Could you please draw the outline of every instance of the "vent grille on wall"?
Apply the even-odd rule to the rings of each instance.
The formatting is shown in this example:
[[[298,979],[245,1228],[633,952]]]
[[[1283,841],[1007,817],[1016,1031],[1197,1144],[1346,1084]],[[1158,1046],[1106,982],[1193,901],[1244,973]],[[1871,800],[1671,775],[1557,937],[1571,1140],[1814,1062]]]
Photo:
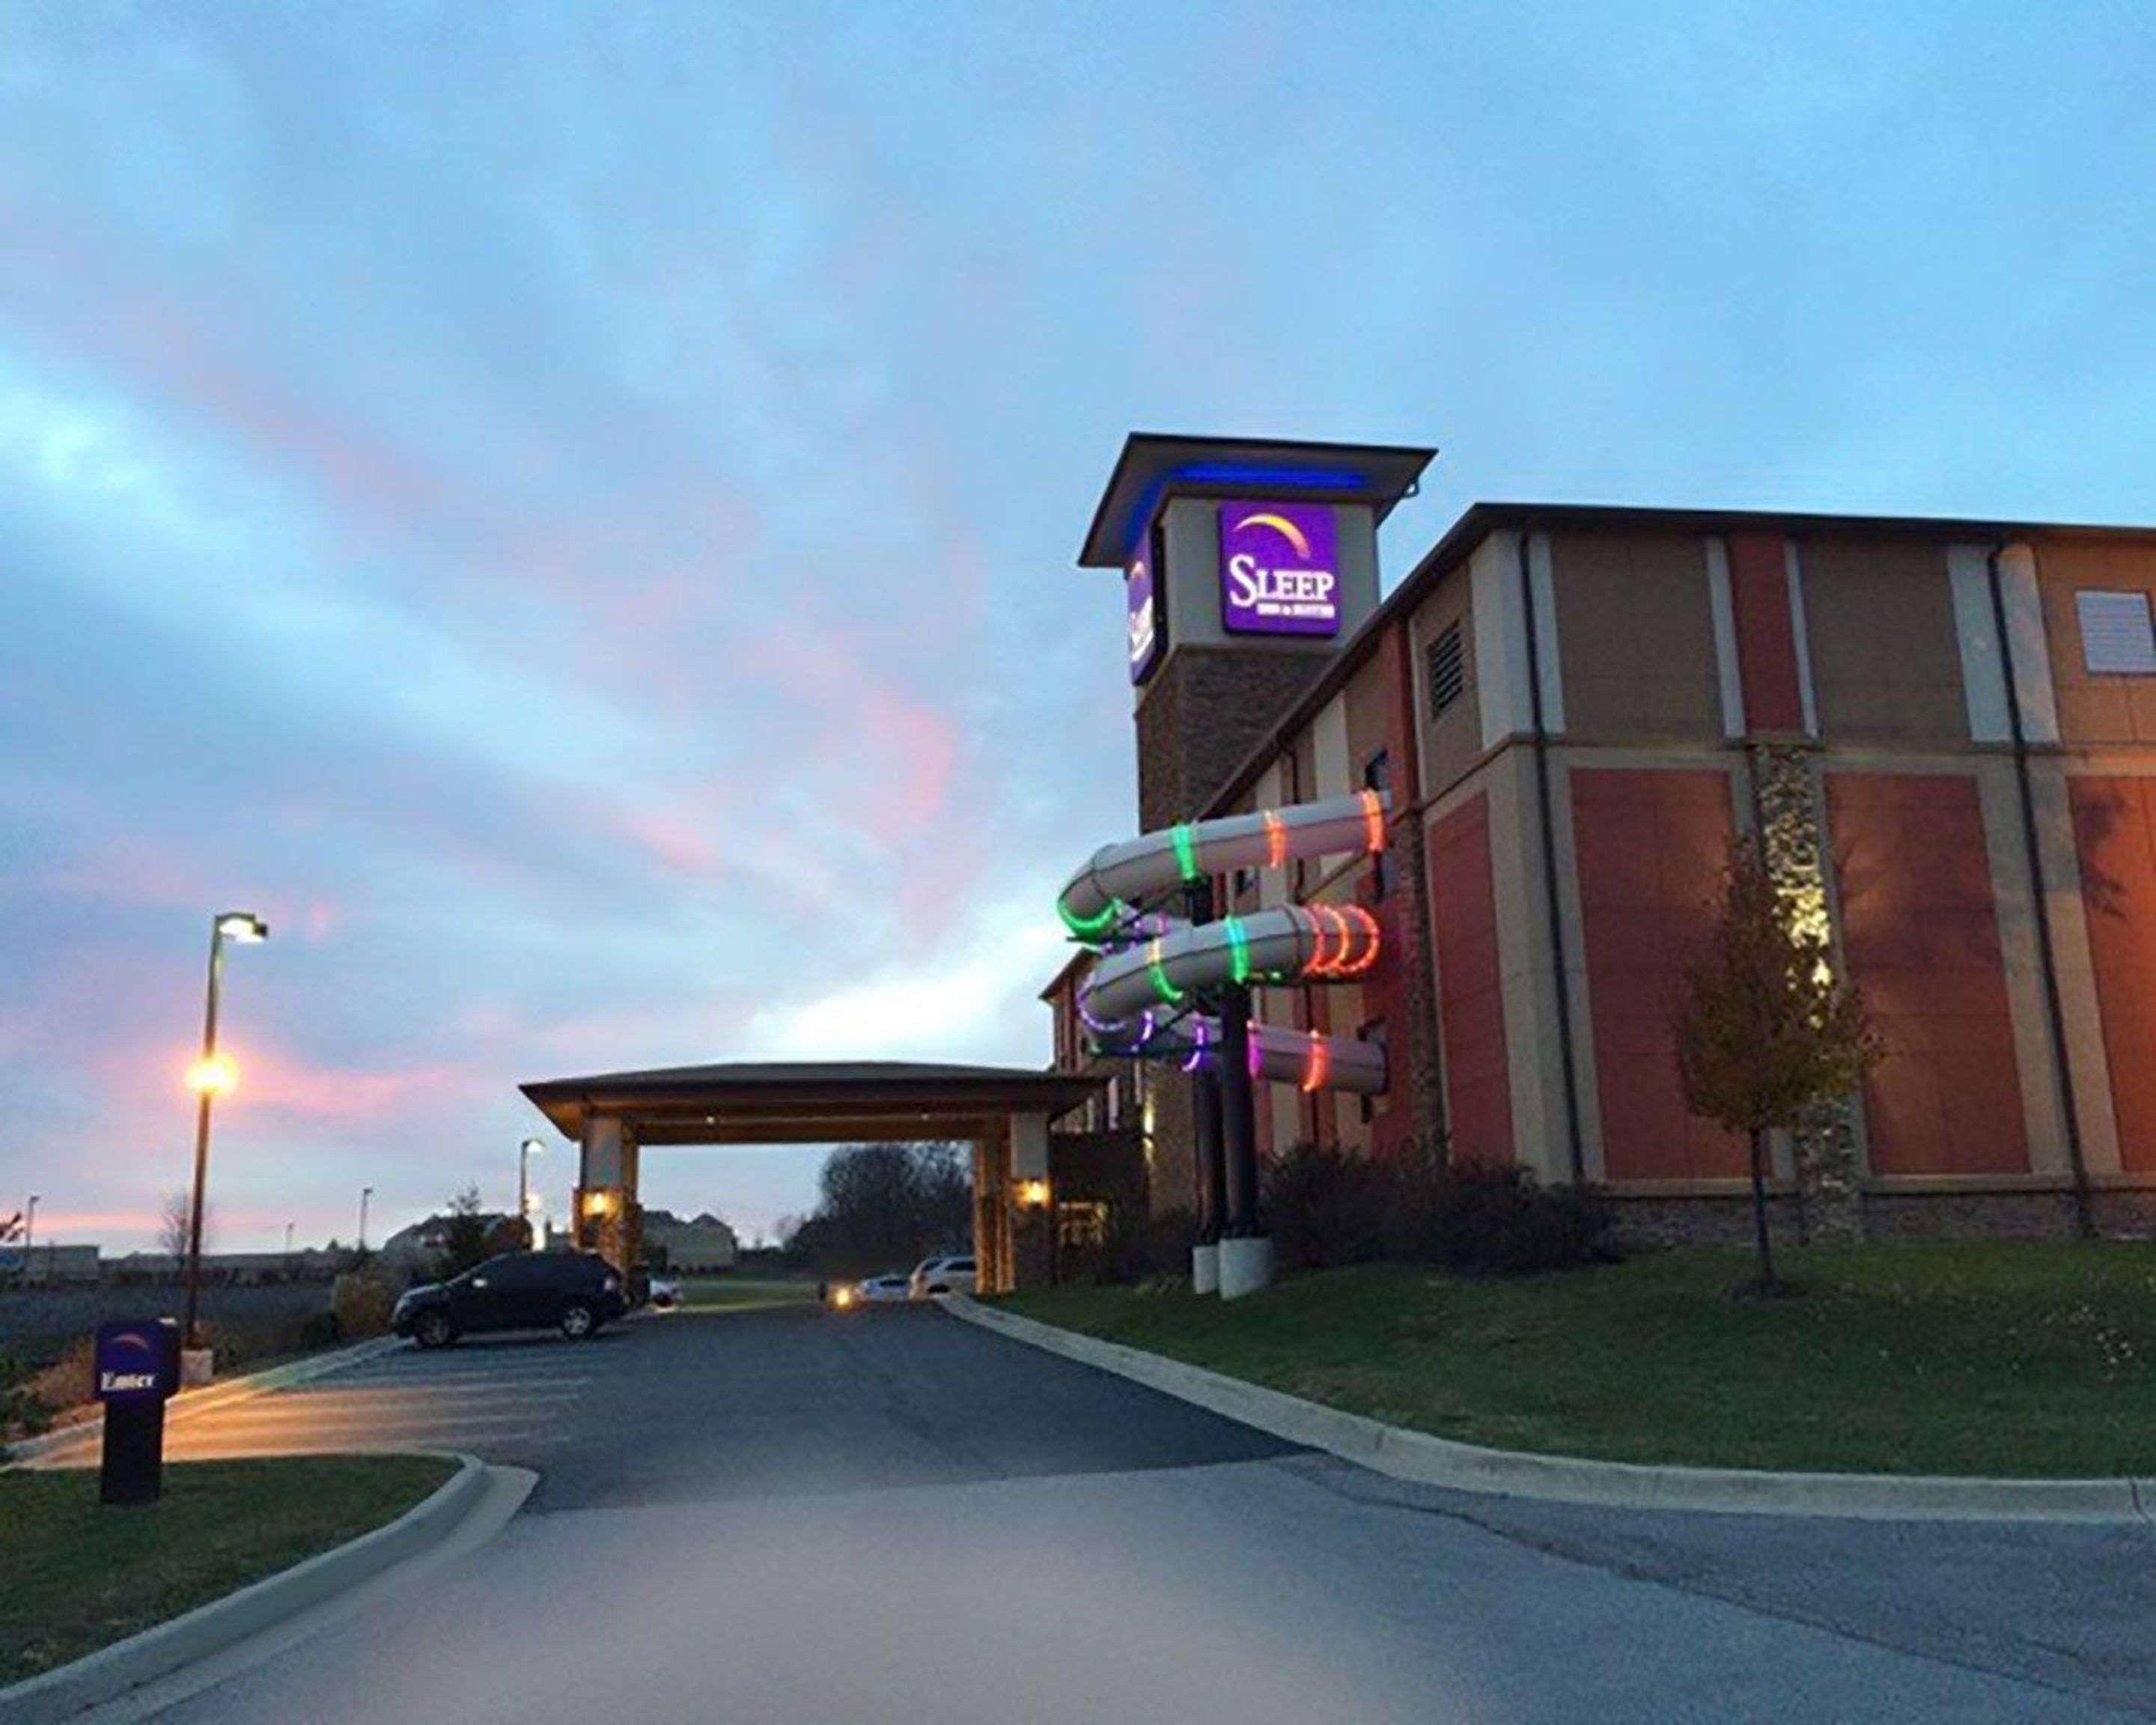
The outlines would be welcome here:
[[[2081,591],[2076,596],[2087,670],[2099,674],[2156,675],[2156,627],[2153,627],[2148,597],[2142,592]]]
[[[1445,627],[1428,649],[1428,670],[1432,716],[1442,713],[1459,698],[1465,687],[1465,663],[1461,626],[1457,621]]]

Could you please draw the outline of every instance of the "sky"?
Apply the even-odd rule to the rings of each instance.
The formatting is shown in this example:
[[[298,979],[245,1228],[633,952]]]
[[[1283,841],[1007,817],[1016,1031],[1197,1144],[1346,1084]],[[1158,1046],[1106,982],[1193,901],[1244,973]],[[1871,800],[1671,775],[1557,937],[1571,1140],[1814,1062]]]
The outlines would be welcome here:
[[[274,935],[228,963],[224,1039],[241,1071],[213,1140],[213,1246],[351,1237],[368,1185],[377,1237],[470,1183],[506,1208],[524,1136],[559,1219],[576,1160],[515,1087],[572,1072],[752,1058],[1048,1059],[1040,988],[1062,957],[1055,886],[1135,817],[1120,583],[1074,556],[1122,437],[1133,429],[1437,444],[1444,454],[1380,541],[1389,585],[1478,497],[2156,521],[2156,29],[2138,6],[803,5],[0,4],[0,1217],[39,1193],[39,1237],[143,1247],[192,1153],[191,1055],[212,912],[255,909]],[[813,1203],[815,1150],[673,1150],[646,1158],[646,1203],[722,1213],[751,1237]]]

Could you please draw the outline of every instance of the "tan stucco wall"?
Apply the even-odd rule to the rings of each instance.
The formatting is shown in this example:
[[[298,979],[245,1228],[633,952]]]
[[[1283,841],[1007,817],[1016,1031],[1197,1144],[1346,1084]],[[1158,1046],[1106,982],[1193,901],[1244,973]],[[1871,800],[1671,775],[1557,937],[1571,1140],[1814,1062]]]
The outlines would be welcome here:
[[[1715,641],[1703,542],[1697,535],[1555,533],[1550,538],[1562,660],[1566,734],[1582,740],[1614,737],[1638,740],[1716,736],[1720,721]]]
[[[2156,742],[2156,676],[2093,675],[2087,670],[2075,594],[2082,589],[2156,593],[2156,547],[2129,542],[2075,539],[2034,542],[2034,546],[2062,740],[2072,743]]]
[[[1821,732],[1829,742],[1959,742],[1969,737],[1969,717],[1961,681],[1959,649],[1944,542],[1912,540],[1851,538],[1838,536],[1807,538],[1799,547],[1811,671]]]

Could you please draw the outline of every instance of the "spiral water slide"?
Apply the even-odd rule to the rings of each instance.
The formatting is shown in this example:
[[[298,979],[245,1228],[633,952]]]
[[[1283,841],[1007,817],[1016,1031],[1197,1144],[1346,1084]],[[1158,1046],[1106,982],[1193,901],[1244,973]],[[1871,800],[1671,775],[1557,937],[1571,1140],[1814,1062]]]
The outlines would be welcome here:
[[[1205,992],[1253,984],[1353,980],[1369,972],[1380,953],[1378,922],[1359,905],[1286,905],[1194,923],[1142,907],[1176,891],[1236,870],[1331,855],[1371,855],[1383,850],[1389,800],[1383,792],[1365,793],[1178,826],[1103,847],[1065,883],[1057,908],[1071,935],[1103,953],[1081,990],[1078,1005],[1104,1053],[1183,1059],[1195,1070],[1223,1041],[1219,1022],[1195,1009]],[[1369,1041],[1253,1024],[1247,1042],[1250,1076],[1297,1083],[1306,1091],[1382,1091],[1387,1081],[1383,1049]]]

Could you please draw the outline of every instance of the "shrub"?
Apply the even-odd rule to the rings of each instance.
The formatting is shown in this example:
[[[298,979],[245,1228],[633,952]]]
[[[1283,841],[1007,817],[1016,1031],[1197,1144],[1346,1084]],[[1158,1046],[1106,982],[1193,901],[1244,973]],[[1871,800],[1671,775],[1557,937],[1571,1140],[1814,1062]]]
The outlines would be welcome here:
[[[330,1309],[309,1314],[301,1322],[298,1332],[299,1346],[304,1351],[314,1351],[336,1345],[343,1337],[338,1315]]]
[[[398,1291],[393,1276],[372,1265],[339,1274],[332,1287],[331,1314],[340,1337],[357,1338],[381,1334],[388,1331],[391,1313]]]
[[[1518,1275],[1617,1260],[1612,1240],[1613,1219],[1605,1199],[1591,1187],[1542,1188],[1529,1171],[1516,1166],[1491,1167],[1471,1164],[1448,1170],[1435,1182],[1424,1250],[1442,1266],[1461,1274],[1490,1276]]]
[[[1314,1269],[1373,1261],[1387,1255],[1387,1218],[1392,1209],[1399,1175],[1388,1163],[1305,1142],[1265,1161],[1262,1170],[1263,1211],[1278,1260],[1284,1267]]]
[[[9,1348],[0,1347],[0,1440],[16,1435],[33,1435],[49,1428],[54,1411],[41,1394],[30,1371]]]

